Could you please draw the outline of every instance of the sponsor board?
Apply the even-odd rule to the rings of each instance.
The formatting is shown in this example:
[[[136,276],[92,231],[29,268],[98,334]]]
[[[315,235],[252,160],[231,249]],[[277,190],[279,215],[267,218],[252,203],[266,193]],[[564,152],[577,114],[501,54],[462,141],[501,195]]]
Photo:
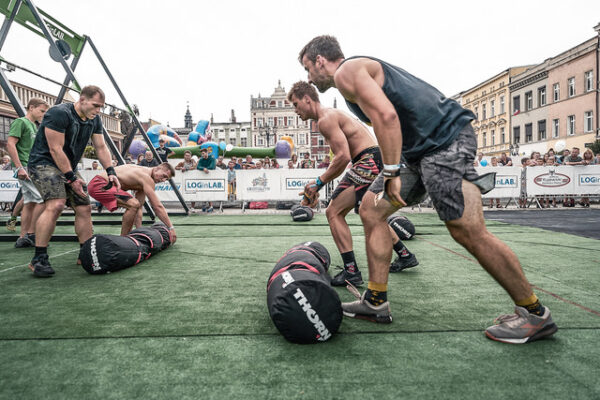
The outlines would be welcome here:
[[[18,181],[19,180],[1,180],[0,183],[0,190],[17,191],[20,189],[20,185]]]
[[[516,175],[496,175],[495,188],[517,188],[518,186],[518,181],[519,177]]]
[[[317,178],[286,178],[285,183],[286,181],[285,188],[287,190],[292,190],[296,191],[300,189],[302,189],[311,181],[315,180]]]
[[[247,187],[247,191],[252,192],[268,192],[272,189],[269,185],[269,178],[267,178],[266,174],[262,174],[262,175],[252,179],[250,183],[251,183],[251,186]]]
[[[578,177],[578,182],[580,186],[599,186],[600,184],[600,174],[580,174]]]
[[[224,179],[184,179],[184,193],[212,192],[224,192],[226,188],[225,181]]]
[[[550,169],[548,172],[537,176],[533,180],[536,185],[544,187],[550,187],[552,188],[565,186],[571,182],[571,178],[565,174],[554,172],[556,171]]]

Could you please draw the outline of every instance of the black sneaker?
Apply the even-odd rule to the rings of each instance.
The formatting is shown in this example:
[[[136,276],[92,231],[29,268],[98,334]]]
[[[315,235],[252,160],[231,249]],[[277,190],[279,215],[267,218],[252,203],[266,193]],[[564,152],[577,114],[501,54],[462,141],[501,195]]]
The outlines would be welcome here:
[[[50,265],[47,254],[43,254],[38,256],[34,257],[29,265],[29,269],[33,271],[33,275],[37,277],[51,277],[55,272]]]
[[[33,235],[26,234],[25,236],[21,237],[18,238],[14,245],[15,248],[20,248],[35,247],[35,236]]]
[[[350,272],[345,269],[341,269],[343,270],[333,277],[331,284],[333,286],[345,286],[347,285],[346,281],[350,282],[353,286],[359,286],[363,284],[362,275],[360,271],[353,273]]]
[[[400,272],[405,269],[414,267],[420,265],[415,256],[416,255],[412,254],[408,257],[397,257],[396,259],[390,266],[389,272]]]

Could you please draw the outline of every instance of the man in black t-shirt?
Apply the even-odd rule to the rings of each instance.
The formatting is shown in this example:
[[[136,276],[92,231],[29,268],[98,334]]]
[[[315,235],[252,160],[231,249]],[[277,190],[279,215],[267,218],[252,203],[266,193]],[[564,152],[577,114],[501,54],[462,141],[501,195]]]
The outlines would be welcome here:
[[[171,149],[165,146],[165,140],[163,139],[159,139],[159,147],[155,149],[162,163],[167,162],[168,157],[174,152]]]
[[[104,106],[105,96],[102,90],[96,86],[87,86],[82,89],[79,100],[75,103],[67,103],[54,106],[47,111],[38,130],[31,152],[28,165],[30,177],[44,200],[45,208],[36,223],[35,255],[29,266],[35,276],[42,277],[49,277],[55,274],[48,260],[47,249],[48,243],[54,231],[57,220],[65,206],[73,207],[75,214],[75,231],[81,245],[92,236],[91,208],[85,182],[77,171],[77,166],[90,139],[96,150],[97,157],[108,174],[109,181],[120,189],[120,185],[111,162],[111,156],[103,137],[103,126],[99,114]]]

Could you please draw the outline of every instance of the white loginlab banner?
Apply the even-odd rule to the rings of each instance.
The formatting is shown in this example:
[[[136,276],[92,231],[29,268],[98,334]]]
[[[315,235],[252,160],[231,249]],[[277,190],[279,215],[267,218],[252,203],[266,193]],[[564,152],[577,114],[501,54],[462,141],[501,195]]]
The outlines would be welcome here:
[[[514,166],[500,167],[491,167],[476,167],[477,174],[481,175],[492,172],[496,172],[495,188],[481,197],[485,198],[517,198],[520,196],[521,188],[521,178],[522,168]]]

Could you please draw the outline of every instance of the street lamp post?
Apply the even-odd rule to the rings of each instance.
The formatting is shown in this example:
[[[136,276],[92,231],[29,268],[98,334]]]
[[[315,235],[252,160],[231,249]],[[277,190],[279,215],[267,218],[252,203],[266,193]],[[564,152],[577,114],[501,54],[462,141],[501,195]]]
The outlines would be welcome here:
[[[262,136],[266,137],[266,147],[270,146],[270,140],[271,136],[276,136],[277,130],[277,128],[270,125],[265,125],[267,126],[259,127],[259,135]]]

